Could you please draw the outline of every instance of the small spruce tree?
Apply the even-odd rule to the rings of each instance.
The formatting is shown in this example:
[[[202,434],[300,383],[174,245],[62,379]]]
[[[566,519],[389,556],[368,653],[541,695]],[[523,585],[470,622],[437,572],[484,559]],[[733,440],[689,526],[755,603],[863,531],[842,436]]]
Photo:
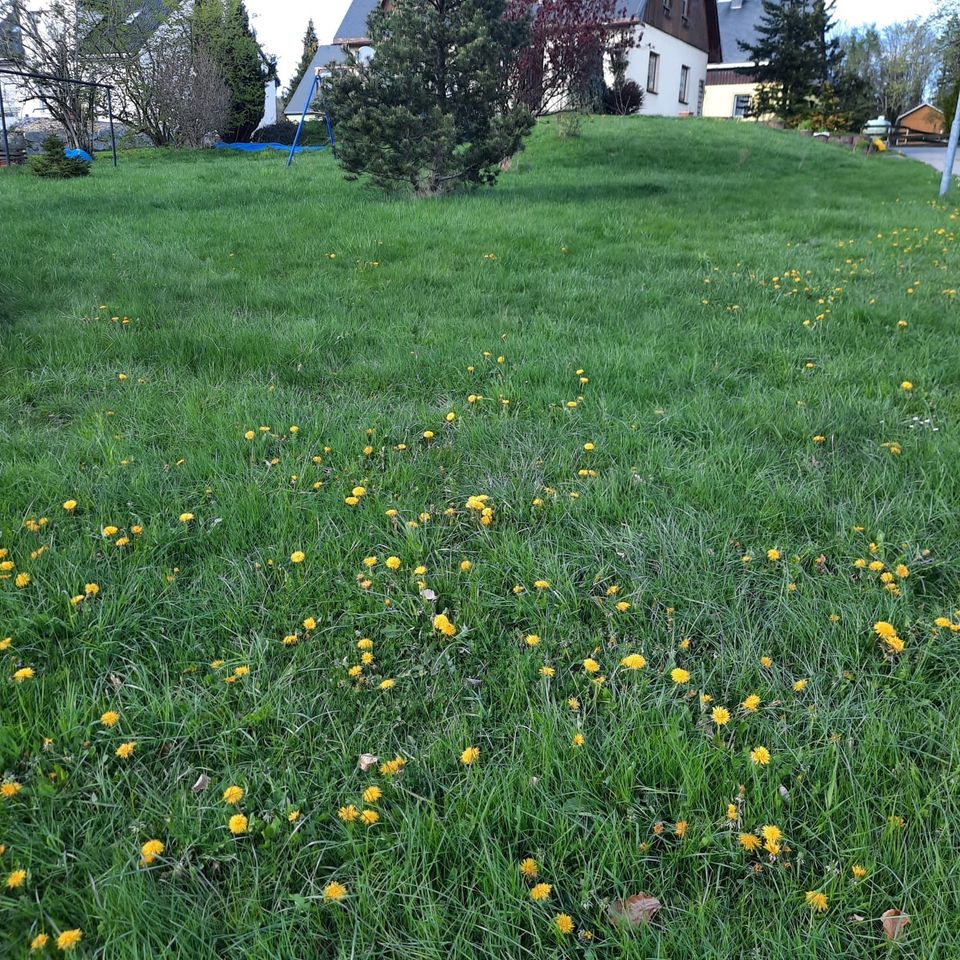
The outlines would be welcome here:
[[[368,34],[376,52],[371,60],[337,72],[325,82],[325,98],[337,130],[339,163],[352,176],[367,175],[380,186],[409,185],[418,196],[436,196],[464,184],[489,184],[495,182],[502,161],[517,151],[533,123],[531,113],[511,98],[509,86],[510,67],[527,37],[528,21],[504,19],[505,0],[399,0],[391,12],[375,11],[368,20]]]
[[[36,176],[44,178],[66,179],[87,176],[90,172],[90,164],[83,159],[67,157],[64,152],[65,146],[64,141],[55,135],[51,134],[43,141],[41,154],[31,157],[29,162],[32,171]]]

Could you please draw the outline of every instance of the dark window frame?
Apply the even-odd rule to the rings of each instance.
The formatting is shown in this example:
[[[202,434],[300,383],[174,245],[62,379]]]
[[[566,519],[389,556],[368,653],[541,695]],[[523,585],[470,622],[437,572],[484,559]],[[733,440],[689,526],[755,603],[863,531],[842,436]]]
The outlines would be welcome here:
[[[691,69],[688,65],[681,65],[681,76],[678,102],[685,105],[689,105],[689,85]]]
[[[648,61],[648,66],[646,86],[646,91],[654,95],[658,94],[660,73],[660,54],[650,50]]]

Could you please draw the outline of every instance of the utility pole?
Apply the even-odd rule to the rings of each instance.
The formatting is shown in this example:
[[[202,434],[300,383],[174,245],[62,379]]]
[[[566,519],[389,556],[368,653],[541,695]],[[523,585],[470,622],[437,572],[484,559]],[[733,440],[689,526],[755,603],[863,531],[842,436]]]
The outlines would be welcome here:
[[[947,148],[944,169],[938,194],[942,197],[946,195],[950,187],[960,135],[960,96],[958,96],[958,103],[955,111]]]

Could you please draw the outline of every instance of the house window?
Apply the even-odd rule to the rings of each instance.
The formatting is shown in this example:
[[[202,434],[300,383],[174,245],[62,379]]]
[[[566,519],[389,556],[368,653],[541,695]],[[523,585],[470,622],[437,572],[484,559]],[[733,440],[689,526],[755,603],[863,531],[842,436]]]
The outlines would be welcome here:
[[[690,72],[690,68],[685,65],[681,67],[679,98],[680,103],[684,104],[688,104],[688,93]]]
[[[734,99],[733,116],[736,117],[745,117],[749,109],[751,99],[749,95],[735,95]]]
[[[686,22],[689,18],[689,14],[690,0],[682,0],[681,13],[682,19]]]
[[[668,17],[672,15],[673,0],[663,0],[663,11],[664,15]]]
[[[652,52],[649,55],[647,80],[646,87],[647,91],[654,94],[658,93],[660,55]]]

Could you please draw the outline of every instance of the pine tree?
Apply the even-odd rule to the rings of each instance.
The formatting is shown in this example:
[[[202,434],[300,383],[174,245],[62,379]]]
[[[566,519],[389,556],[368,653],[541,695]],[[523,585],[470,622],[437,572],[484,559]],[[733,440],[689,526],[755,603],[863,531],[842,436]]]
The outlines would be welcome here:
[[[511,99],[509,85],[510,68],[528,36],[528,21],[504,19],[505,0],[400,0],[391,13],[378,9],[368,19],[368,32],[376,53],[370,61],[339,72],[325,83],[325,96],[337,130],[339,162],[350,175],[368,175],[380,186],[407,184],[420,196],[439,195],[465,183],[486,184],[495,182],[502,160],[517,151],[532,125],[531,113]]]
[[[753,71],[760,88],[751,107],[751,114],[758,116],[774,114],[788,126],[796,124],[816,109],[816,102],[840,67],[842,60],[838,39],[830,36],[834,28],[833,13],[833,0],[763,0],[761,20],[757,28],[758,39],[755,45],[740,43],[740,47],[756,65]]]
[[[318,41],[312,17],[308,22],[303,41],[303,51],[300,61],[284,95],[284,101],[288,102],[306,74],[319,47]]]
[[[193,16],[194,40],[209,52],[220,69],[230,94],[230,107],[226,128],[222,133],[225,140],[236,141],[247,140],[263,116],[264,86],[271,74],[271,65],[264,55],[250,26],[248,14],[243,0],[196,0]]]

